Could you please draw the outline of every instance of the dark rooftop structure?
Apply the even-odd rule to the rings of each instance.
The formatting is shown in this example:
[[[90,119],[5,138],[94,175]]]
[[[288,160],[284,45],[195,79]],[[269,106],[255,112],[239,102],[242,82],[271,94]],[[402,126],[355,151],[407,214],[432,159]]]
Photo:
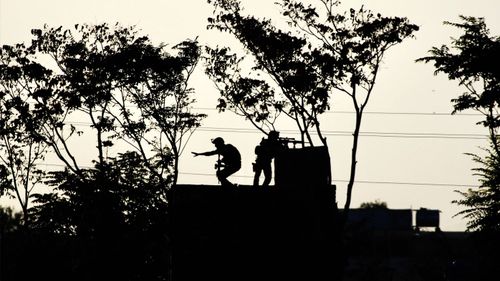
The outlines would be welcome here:
[[[175,187],[172,191],[171,207],[172,211],[172,239],[173,245],[172,276],[174,281],[191,280],[313,280],[325,275],[332,249],[333,217],[334,213],[326,200],[333,197],[332,188],[272,188],[266,189],[243,186],[233,189],[224,189],[218,186],[195,186],[185,185]]]

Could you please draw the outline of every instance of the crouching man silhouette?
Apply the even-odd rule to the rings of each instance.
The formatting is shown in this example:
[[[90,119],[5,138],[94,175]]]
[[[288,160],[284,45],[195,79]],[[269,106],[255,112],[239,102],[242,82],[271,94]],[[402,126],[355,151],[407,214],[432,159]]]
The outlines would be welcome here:
[[[222,186],[225,187],[234,186],[227,178],[231,175],[240,170],[241,166],[241,156],[237,148],[230,144],[225,144],[224,140],[220,137],[216,137],[218,138],[212,139],[212,143],[215,145],[216,149],[212,151],[204,152],[201,153],[193,152],[192,153],[195,157],[200,155],[205,156],[218,155],[219,158],[215,166],[217,170],[216,175]]]

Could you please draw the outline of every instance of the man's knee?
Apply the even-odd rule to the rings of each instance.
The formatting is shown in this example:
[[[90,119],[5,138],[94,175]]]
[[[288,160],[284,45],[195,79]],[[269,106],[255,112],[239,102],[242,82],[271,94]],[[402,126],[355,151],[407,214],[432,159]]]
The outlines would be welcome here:
[[[216,172],[217,177],[220,178],[224,179],[228,177],[234,173],[239,170],[239,168],[233,167],[227,167],[221,170]]]

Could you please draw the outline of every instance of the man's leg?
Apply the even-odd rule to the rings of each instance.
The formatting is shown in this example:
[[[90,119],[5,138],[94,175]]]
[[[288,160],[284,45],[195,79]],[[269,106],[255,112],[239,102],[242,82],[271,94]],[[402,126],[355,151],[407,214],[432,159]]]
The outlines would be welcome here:
[[[259,186],[259,180],[262,170],[261,166],[257,164],[255,164],[255,172],[254,176],[253,185],[255,187]]]
[[[216,173],[218,179],[223,187],[227,186],[231,183],[227,180],[228,175],[226,171],[228,170],[225,168],[220,170]]]
[[[272,176],[272,172],[271,163],[267,163],[262,167],[263,169],[264,174],[265,180],[264,178],[263,186],[267,187],[270,184]]]
[[[221,183],[221,186],[233,186],[233,184],[228,180],[227,179],[230,175],[234,173],[240,169],[240,167],[226,167],[224,168],[216,173],[216,174],[218,178]]]

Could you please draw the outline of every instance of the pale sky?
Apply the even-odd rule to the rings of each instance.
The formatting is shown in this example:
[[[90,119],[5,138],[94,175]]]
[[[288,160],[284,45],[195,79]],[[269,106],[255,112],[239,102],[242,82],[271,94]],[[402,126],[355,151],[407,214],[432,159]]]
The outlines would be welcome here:
[[[486,129],[474,124],[482,117],[472,115],[450,116],[452,109],[450,100],[464,91],[443,75],[433,76],[434,66],[413,62],[424,55],[431,47],[450,43],[450,37],[459,35],[457,28],[442,25],[442,21],[458,21],[458,15],[484,17],[492,35],[500,35],[500,1],[494,0],[362,0],[346,1],[343,6],[357,8],[362,4],[367,8],[386,16],[408,17],[410,22],[421,26],[414,39],[408,39],[387,53],[362,125],[362,130],[366,135],[361,137],[358,156],[357,183],[354,190],[352,207],[357,207],[360,203],[377,199],[387,202],[390,209],[417,209],[422,207],[441,210],[441,229],[450,231],[465,230],[465,220],[451,217],[461,209],[450,202],[460,197],[452,190],[465,190],[468,185],[478,185],[472,174],[473,161],[464,152],[480,152],[477,146],[486,146],[486,139],[477,138],[488,133]],[[42,0],[0,0],[0,44],[12,44],[31,40],[30,30],[44,25],[69,27],[77,23],[119,22],[123,25],[135,25],[156,43],[175,44],[187,38],[198,37],[201,43],[224,46],[238,46],[229,35],[206,29],[206,18],[211,15],[212,8],[203,0]],[[241,184],[250,184],[252,179],[251,163],[254,159],[253,149],[263,136],[253,130],[250,124],[230,113],[221,114],[204,108],[214,108],[218,94],[213,85],[204,75],[201,63],[191,84],[196,90],[197,108],[210,115],[193,137],[181,160],[180,183],[217,184],[213,168],[215,158],[193,158],[189,152],[212,150],[211,138],[220,136],[240,149],[243,159],[243,167],[231,180]],[[343,96],[332,99],[332,113],[325,114],[322,120],[323,131],[327,132],[332,160],[333,183],[338,187],[337,196],[339,205],[343,207],[350,162],[351,139],[348,132],[353,130],[352,109]],[[248,13],[270,18],[280,26],[285,26],[274,0],[241,0]],[[294,126],[277,128],[287,137]],[[82,151],[82,163],[89,162],[88,152]],[[54,159],[51,164],[60,164]]]

